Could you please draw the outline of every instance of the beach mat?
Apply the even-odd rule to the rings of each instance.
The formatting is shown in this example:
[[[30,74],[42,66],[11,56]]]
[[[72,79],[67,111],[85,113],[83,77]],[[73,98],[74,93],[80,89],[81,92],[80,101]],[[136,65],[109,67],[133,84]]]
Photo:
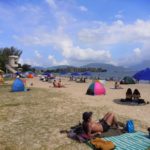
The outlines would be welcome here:
[[[113,102],[117,104],[131,106],[143,106],[148,104],[146,103],[142,103],[138,104],[137,102],[122,102],[121,99],[114,99]]]
[[[142,132],[138,131],[139,132],[131,133],[127,133],[119,136],[111,137],[103,138],[107,141],[112,141],[116,146],[115,150],[147,150],[148,148],[149,146],[150,148],[150,140],[146,134]]]
[[[106,132],[102,133],[100,136],[101,138],[108,137],[121,135],[125,133],[125,131],[121,129],[111,128]]]

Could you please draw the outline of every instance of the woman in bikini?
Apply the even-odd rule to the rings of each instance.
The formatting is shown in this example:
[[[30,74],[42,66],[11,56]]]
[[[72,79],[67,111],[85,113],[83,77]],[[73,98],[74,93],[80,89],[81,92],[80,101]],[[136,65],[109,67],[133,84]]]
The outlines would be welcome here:
[[[93,121],[92,116],[93,113],[91,112],[84,112],[83,115],[83,124],[82,122],[84,132],[90,136],[93,136],[97,134],[101,134],[103,132],[107,132],[110,128],[111,126],[116,125],[114,126],[118,127],[118,124],[116,118],[113,113],[107,113],[99,122]]]

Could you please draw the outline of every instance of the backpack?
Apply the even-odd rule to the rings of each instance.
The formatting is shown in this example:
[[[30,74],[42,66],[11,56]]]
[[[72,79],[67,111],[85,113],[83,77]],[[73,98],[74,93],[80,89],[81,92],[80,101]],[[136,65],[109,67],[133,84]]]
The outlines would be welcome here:
[[[133,133],[134,131],[134,121],[132,120],[128,120],[126,124],[126,127],[125,128],[128,133]]]

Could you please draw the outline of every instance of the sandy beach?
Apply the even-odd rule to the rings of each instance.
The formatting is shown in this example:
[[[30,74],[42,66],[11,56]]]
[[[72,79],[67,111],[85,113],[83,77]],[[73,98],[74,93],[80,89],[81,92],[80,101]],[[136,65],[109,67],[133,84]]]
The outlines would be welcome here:
[[[113,89],[114,85],[114,82],[109,81],[104,85],[106,89],[106,95],[98,96],[90,96],[85,94],[88,88],[88,87],[92,81],[88,79],[86,83],[78,83],[74,81],[69,81],[69,79],[67,78],[61,78],[63,83],[66,87],[67,88],[53,88],[53,87],[52,83],[42,82],[37,78],[33,78],[35,79],[28,79],[27,84],[30,88],[30,83],[34,83],[33,87],[44,88],[49,89],[54,91],[58,91],[61,93],[65,93],[70,99],[74,99],[77,103],[82,103],[92,108],[94,106],[98,107],[98,106],[102,107],[102,106],[107,108],[107,110],[111,111],[119,115],[142,121],[143,123],[150,124],[150,116],[149,118],[150,110],[150,105],[123,105],[116,103],[119,99],[124,98],[125,98],[125,94],[128,88],[131,88],[132,90],[137,89],[141,92],[141,98],[142,98],[147,101],[150,101],[149,97],[150,85],[150,84],[136,84],[126,85],[122,85],[120,86],[124,89]],[[56,78],[59,79],[59,78],[60,77]],[[64,100],[65,102],[65,97]]]
[[[79,143],[68,138],[66,134],[61,134],[60,131],[63,130],[69,130],[71,126],[75,125],[82,121],[82,113],[85,111],[91,111],[94,113],[93,117],[97,120],[101,118],[106,113],[110,111],[115,113],[119,121],[125,123],[129,119],[133,119],[135,124],[135,129],[145,131],[150,124],[150,120],[149,116],[150,112],[150,104],[146,105],[133,106],[123,105],[116,103],[116,100],[120,99],[125,97],[125,93],[128,87],[133,89],[137,88],[141,93],[141,95],[147,102],[149,99],[150,84],[123,85],[120,85],[124,88],[118,90],[112,89],[115,83],[111,82],[106,82],[105,86],[106,90],[106,95],[100,96],[89,96],[85,94],[87,89],[91,82],[89,79],[86,83],[76,83],[75,81],[71,81],[67,78],[61,78],[63,84],[67,87],[63,88],[53,88],[52,83],[44,82],[40,81],[38,77],[31,79],[27,79],[27,85],[31,90],[28,92],[24,92],[14,93],[10,92],[10,82],[9,85],[1,86],[0,93],[1,97],[0,102],[0,150],[5,150],[6,148],[12,150],[91,150],[87,145]],[[33,86],[30,84],[33,83]]]

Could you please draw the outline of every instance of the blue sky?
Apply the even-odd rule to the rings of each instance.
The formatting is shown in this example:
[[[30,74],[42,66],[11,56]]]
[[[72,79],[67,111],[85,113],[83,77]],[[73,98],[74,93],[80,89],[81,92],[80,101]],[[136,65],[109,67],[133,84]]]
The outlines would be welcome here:
[[[36,66],[70,65],[76,65],[76,66],[94,62],[107,63],[118,65],[129,66],[149,59],[150,55],[150,4],[149,0],[12,0],[0,0],[0,47],[5,47],[14,46],[24,51],[19,61],[22,63],[27,63]]]

